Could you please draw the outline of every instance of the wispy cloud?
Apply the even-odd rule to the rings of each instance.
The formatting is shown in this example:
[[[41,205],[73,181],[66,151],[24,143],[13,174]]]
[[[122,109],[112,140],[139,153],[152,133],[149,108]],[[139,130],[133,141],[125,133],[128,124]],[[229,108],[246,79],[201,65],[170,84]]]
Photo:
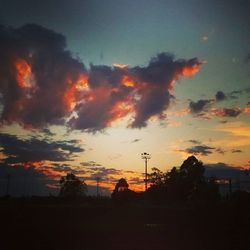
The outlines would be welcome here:
[[[130,142],[132,143],[136,143],[142,140],[140,139],[135,139]]]
[[[197,140],[191,139],[187,141],[193,144],[201,144],[201,142]]]

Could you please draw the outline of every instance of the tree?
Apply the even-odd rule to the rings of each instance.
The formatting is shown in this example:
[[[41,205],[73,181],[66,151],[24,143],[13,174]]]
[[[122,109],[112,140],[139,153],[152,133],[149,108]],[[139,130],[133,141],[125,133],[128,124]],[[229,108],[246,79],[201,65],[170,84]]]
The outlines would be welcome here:
[[[157,168],[152,168],[152,173],[148,174],[148,178],[150,183],[150,187],[147,189],[146,194],[147,199],[149,199],[154,202],[159,203],[160,201],[160,203],[165,200],[166,194],[165,196],[166,191],[165,178],[165,174]]]
[[[122,179],[119,179],[115,186],[115,188],[112,193],[111,195],[112,199],[113,199],[119,202],[126,202],[131,201],[136,199],[137,197],[136,193],[128,188],[129,186],[125,178],[120,178]]]
[[[129,186],[125,178],[120,178],[122,179],[119,179],[115,187],[114,192],[115,193],[125,191],[127,190]]]
[[[218,198],[218,189],[216,183],[212,181],[207,181],[204,176],[205,169],[202,162],[198,160],[195,156],[189,156],[183,163],[179,168],[173,167],[170,171],[165,174],[156,168],[152,169],[154,172],[150,176],[151,185],[147,192],[150,199],[159,202],[166,200],[171,201],[200,200],[209,200]]]
[[[66,177],[61,177],[60,182],[61,189],[60,190],[60,196],[65,197],[69,197],[73,198],[85,196],[87,190],[87,186],[84,181],[82,181],[78,178],[72,173],[68,173]]]
[[[157,185],[155,186],[160,186],[164,185],[165,179],[165,174],[157,168],[152,168],[152,171],[154,171],[150,174],[148,174],[148,178],[150,183],[151,183],[151,186]]]
[[[215,197],[216,195],[213,196],[212,193],[218,192],[215,186],[215,183],[207,182],[204,176],[205,168],[202,162],[198,160],[195,156],[190,156],[182,164],[179,169],[174,168],[166,174],[166,180],[167,194],[170,199],[177,200],[184,200],[207,199],[210,197]]]

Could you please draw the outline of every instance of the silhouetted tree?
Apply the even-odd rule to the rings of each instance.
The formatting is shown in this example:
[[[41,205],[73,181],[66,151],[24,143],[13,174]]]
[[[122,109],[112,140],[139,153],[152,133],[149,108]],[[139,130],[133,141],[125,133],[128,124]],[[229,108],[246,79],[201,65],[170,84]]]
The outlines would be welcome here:
[[[148,174],[148,179],[151,184],[151,186],[154,185],[160,186],[164,185],[165,179],[165,174],[157,168],[152,168],[153,173]]]
[[[171,171],[166,174],[166,178],[167,194],[170,199],[175,200],[205,200],[217,197],[218,189],[214,181],[207,181],[204,176],[205,168],[202,162],[198,160],[195,156],[189,156],[183,163],[180,167],[180,169],[173,168]]]
[[[150,199],[152,201],[157,203],[161,202],[160,203],[164,201],[166,197],[166,188],[165,181],[166,175],[161,171],[157,168],[152,168],[152,170],[153,172],[148,175],[148,179],[150,183],[150,187],[148,188],[146,193],[147,195],[146,197]]]
[[[115,186],[114,193],[125,191],[127,190],[129,186],[125,178],[121,178],[121,180],[120,178]]]
[[[84,181],[82,181],[78,178],[72,173],[68,173],[66,177],[61,177],[60,182],[61,189],[60,190],[60,196],[64,197],[68,197],[72,198],[85,196],[87,189],[87,187]]]
[[[168,187],[168,191],[172,192],[172,195],[175,195],[175,198],[180,199],[191,199],[195,197],[201,190],[205,180],[203,174],[205,170],[203,164],[194,156],[190,156],[184,161],[179,170],[175,168],[173,168],[166,176],[166,183]]]
[[[113,199],[119,202],[125,202],[134,200],[138,197],[137,196],[136,192],[133,191],[128,188],[129,186],[125,178],[121,178],[117,183],[115,186],[115,188],[112,193],[111,195],[112,199]]]
[[[218,195],[218,188],[215,182],[211,180],[207,181],[204,176],[205,169],[202,162],[198,160],[195,156],[189,156],[183,163],[179,168],[173,167],[170,171],[165,174],[159,170],[155,168],[153,173],[150,175],[151,179],[151,186],[148,190],[149,197],[154,200],[164,200],[177,201],[194,200],[215,199]]]

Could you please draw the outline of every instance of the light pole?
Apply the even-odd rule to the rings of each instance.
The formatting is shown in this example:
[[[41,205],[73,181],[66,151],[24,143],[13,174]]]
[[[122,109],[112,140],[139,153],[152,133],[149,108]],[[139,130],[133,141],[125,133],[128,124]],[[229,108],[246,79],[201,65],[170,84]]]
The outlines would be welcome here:
[[[150,154],[149,154],[145,152],[143,153],[141,153],[141,157],[144,161],[145,159],[145,192],[147,189],[147,180],[148,182],[147,177],[147,161],[151,158]]]

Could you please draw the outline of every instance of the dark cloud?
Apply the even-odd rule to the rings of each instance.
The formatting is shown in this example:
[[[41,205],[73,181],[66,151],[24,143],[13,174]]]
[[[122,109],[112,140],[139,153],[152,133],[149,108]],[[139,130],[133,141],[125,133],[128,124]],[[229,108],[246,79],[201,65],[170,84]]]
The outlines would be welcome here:
[[[62,175],[66,175],[68,173],[72,173],[77,176],[82,175],[88,174],[88,172],[86,169],[82,169],[84,168],[78,166],[78,167],[66,165],[64,164],[54,162],[49,166],[47,168],[43,166],[43,167],[38,169],[38,171],[40,171],[44,169],[44,167],[46,171],[47,169],[47,173],[45,172],[47,175],[48,177],[49,172],[52,171],[51,177],[60,177]]]
[[[237,149],[232,149],[231,152],[234,153],[242,153],[244,151]]]
[[[224,155],[224,154],[228,152],[228,151],[220,147],[213,147],[206,145],[200,143],[202,142],[195,140],[189,140],[186,142],[189,142],[195,145],[196,146],[192,146],[185,149],[178,149],[177,152],[184,152],[190,154],[197,155],[201,155],[206,156],[210,154],[216,153]],[[230,151],[233,153],[239,153],[243,151],[239,150],[234,149]]]
[[[217,148],[202,144],[201,143],[200,141],[191,139],[191,140],[186,141],[188,142],[195,145],[196,146],[192,146],[185,149],[180,149],[176,151],[179,152],[184,152],[190,154],[197,155],[201,155],[206,156],[210,154],[217,153],[222,154],[226,154],[224,153],[228,152],[220,147]]]
[[[131,177],[133,178],[129,178],[128,181],[129,184],[143,184],[144,183],[144,179],[143,178],[135,177]]]
[[[231,91],[228,95],[231,99],[237,99],[242,95],[249,94],[250,92],[250,88],[245,88],[243,89]]]
[[[198,100],[197,102],[190,101],[189,105],[190,111],[193,114],[197,114],[202,112],[206,110],[208,106],[211,102],[211,100],[206,100],[200,99],[202,100]]]
[[[219,162],[220,163],[210,164],[205,164],[205,175],[209,177],[216,177],[220,179],[238,179],[241,177],[245,177],[243,169],[229,165],[228,164]]]
[[[223,108],[221,109],[215,109],[213,110],[213,114],[219,117],[236,117],[242,113],[242,110],[238,108]]]
[[[62,124],[65,117],[69,115],[71,108],[67,98],[71,98],[70,93],[74,81],[78,80],[80,76],[86,72],[84,65],[76,59],[71,56],[70,52],[66,50],[66,41],[64,36],[53,31],[34,24],[28,24],[19,28],[3,27],[0,28],[0,55],[1,59],[0,66],[0,91],[3,95],[3,103],[4,107],[1,117],[1,121],[7,123],[17,122],[27,127],[42,127],[51,124]]]
[[[138,128],[146,126],[149,119],[154,116],[158,117],[159,119],[163,118],[163,113],[168,107],[170,101],[171,95],[169,91],[172,89],[174,81],[178,80],[182,76],[190,76],[196,73],[200,65],[197,59],[185,60],[174,60],[173,56],[165,53],[161,53],[151,60],[147,67],[132,67],[134,68],[116,66],[112,67],[91,65],[89,73],[89,86],[91,87],[90,100],[88,103],[82,103],[76,107],[78,118],[74,118],[69,122],[73,128],[85,130],[99,130],[104,128],[110,126],[113,121],[120,119],[128,114],[134,114],[134,120],[131,124],[131,127]]]
[[[141,139],[135,139],[131,141],[131,143],[135,143],[141,141]]]
[[[92,167],[103,166],[101,164],[97,163],[94,161],[88,161],[86,162],[81,162],[80,165],[86,167]]]
[[[87,176],[83,179],[87,180],[91,180],[92,181],[98,179],[105,183],[116,183],[118,179],[117,175],[118,177],[122,176],[124,172],[123,170],[113,169],[115,168],[110,168],[95,166],[91,166],[86,169]]]
[[[51,169],[52,167],[53,171],[61,173],[59,172],[67,172],[65,173],[69,172],[73,172],[74,170],[73,168],[64,164],[58,163],[53,163]],[[73,173],[75,174],[78,172]]]
[[[213,153],[213,151],[215,148],[204,145],[196,145],[198,146],[189,147],[191,148],[186,148],[184,151],[189,154],[200,155],[206,156]]]
[[[197,140],[191,139],[187,141],[193,144],[200,144],[201,142]]]
[[[224,151],[219,148],[209,147],[211,146],[205,145],[194,145],[196,146],[192,146],[185,149],[179,149],[175,151],[180,152],[184,152],[188,154],[197,155],[199,155],[206,156],[215,152],[221,153],[223,152],[224,154]],[[200,142],[195,140],[190,140],[187,142],[191,142],[193,144],[200,144]]]
[[[215,96],[216,101],[222,101],[226,99],[227,97],[224,92],[220,91],[218,91]]]
[[[249,112],[248,108],[233,108],[235,107],[229,108],[221,108],[211,107],[214,105],[219,102],[223,101],[227,99],[235,99],[239,97],[241,95],[248,93],[250,93],[250,88],[244,88],[246,89],[232,91],[228,94],[226,94],[222,91],[218,91],[215,95],[215,99],[202,99],[195,102],[191,100],[189,103],[189,107],[190,113],[197,117],[204,119],[211,119],[212,116],[223,117],[235,117],[239,116],[242,112]],[[225,122],[227,121],[223,121],[221,122]]]
[[[143,183],[143,175],[140,179],[141,174],[137,172],[133,171],[126,171],[121,169],[107,168],[108,167],[92,166],[91,165],[84,168],[86,174],[84,178],[86,180],[90,180],[92,181],[97,179],[97,178],[101,180],[104,183],[116,183],[121,176],[125,176],[129,174],[128,181],[132,184],[139,184]],[[139,178],[138,176],[139,174]]]
[[[243,90],[237,90],[230,92],[230,98],[233,99],[238,99],[239,97],[243,92]]]
[[[50,137],[55,135],[55,133],[52,133],[48,128],[44,128],[42,131],[45,135]]]
[[[28,24],[18,28],[0,26],[0,91],[3,107],[0,120],[3,124],[19,123],[26,128],[43,128],[53,124],[67,124],[70,128],[88,131],[96,131],[104,129],[112,125],[112,122],[119,120],[129,114],[133,117],[130,127],[139,128],[146,126],[148,121],[151,117],[164,118],[163,112],[168,108],[171,97],[170,91],[173,89],[174,83],[182,77],[191,77],[197,73],[201,65],[197,58],[186,60],[176,60],[171,54],[161,53],[151,59],[148,65],[144,67],[131,67],[124,65],[116,65],[112,67],[103,65],[93,65],[87,70],[82,62],[67,50],[65,36],[35,24]]]
[[[4,159],[5,163],[21,163],[43,161],[65,161],[70,160],[75,153],[79,153],[85,151],[81,147],[75,144],[75,140],[67,141],[56,141],[52,142],[43,140],[39,140],[35,138],[27,139],[21,139],[16,136],[12,135],[4,134],[0,134],[0,140],[1,152],[8,158]]]
[[[98,177],[102,179],[106,179],[106,180],[112,175],[122,175],[123,171],[122,170],[118,170],[113,168],[99,167],[92,167],[88,170],[92,171],[91,176],[90,174],[90,179],[96,179],[96,177]]]
[[[226,152],[226,150],[224,150],[221,148],[216,148],[215,151],[220,154],[225,154]]]
[[[159,118],[163,118],[163,112],[168,108],[171,96],[170,91],[173,87],[173,83],[177,80],[182,76],[191,76],[197,73],[201,64],[196,58],[188,60],[174,60],[174,57],[170,55],[165,53],[157,54],[157,57],[151,59],[151,60],[147,67],[136,67],[131,70],[137,75],[140,83],[138,90],[138,96],[141,96],[140,100],[136,102],[135,107],[135,118],[131,126],[134,127],[142,127],[146,126],[147,122],[152,116],[156,116]]]

